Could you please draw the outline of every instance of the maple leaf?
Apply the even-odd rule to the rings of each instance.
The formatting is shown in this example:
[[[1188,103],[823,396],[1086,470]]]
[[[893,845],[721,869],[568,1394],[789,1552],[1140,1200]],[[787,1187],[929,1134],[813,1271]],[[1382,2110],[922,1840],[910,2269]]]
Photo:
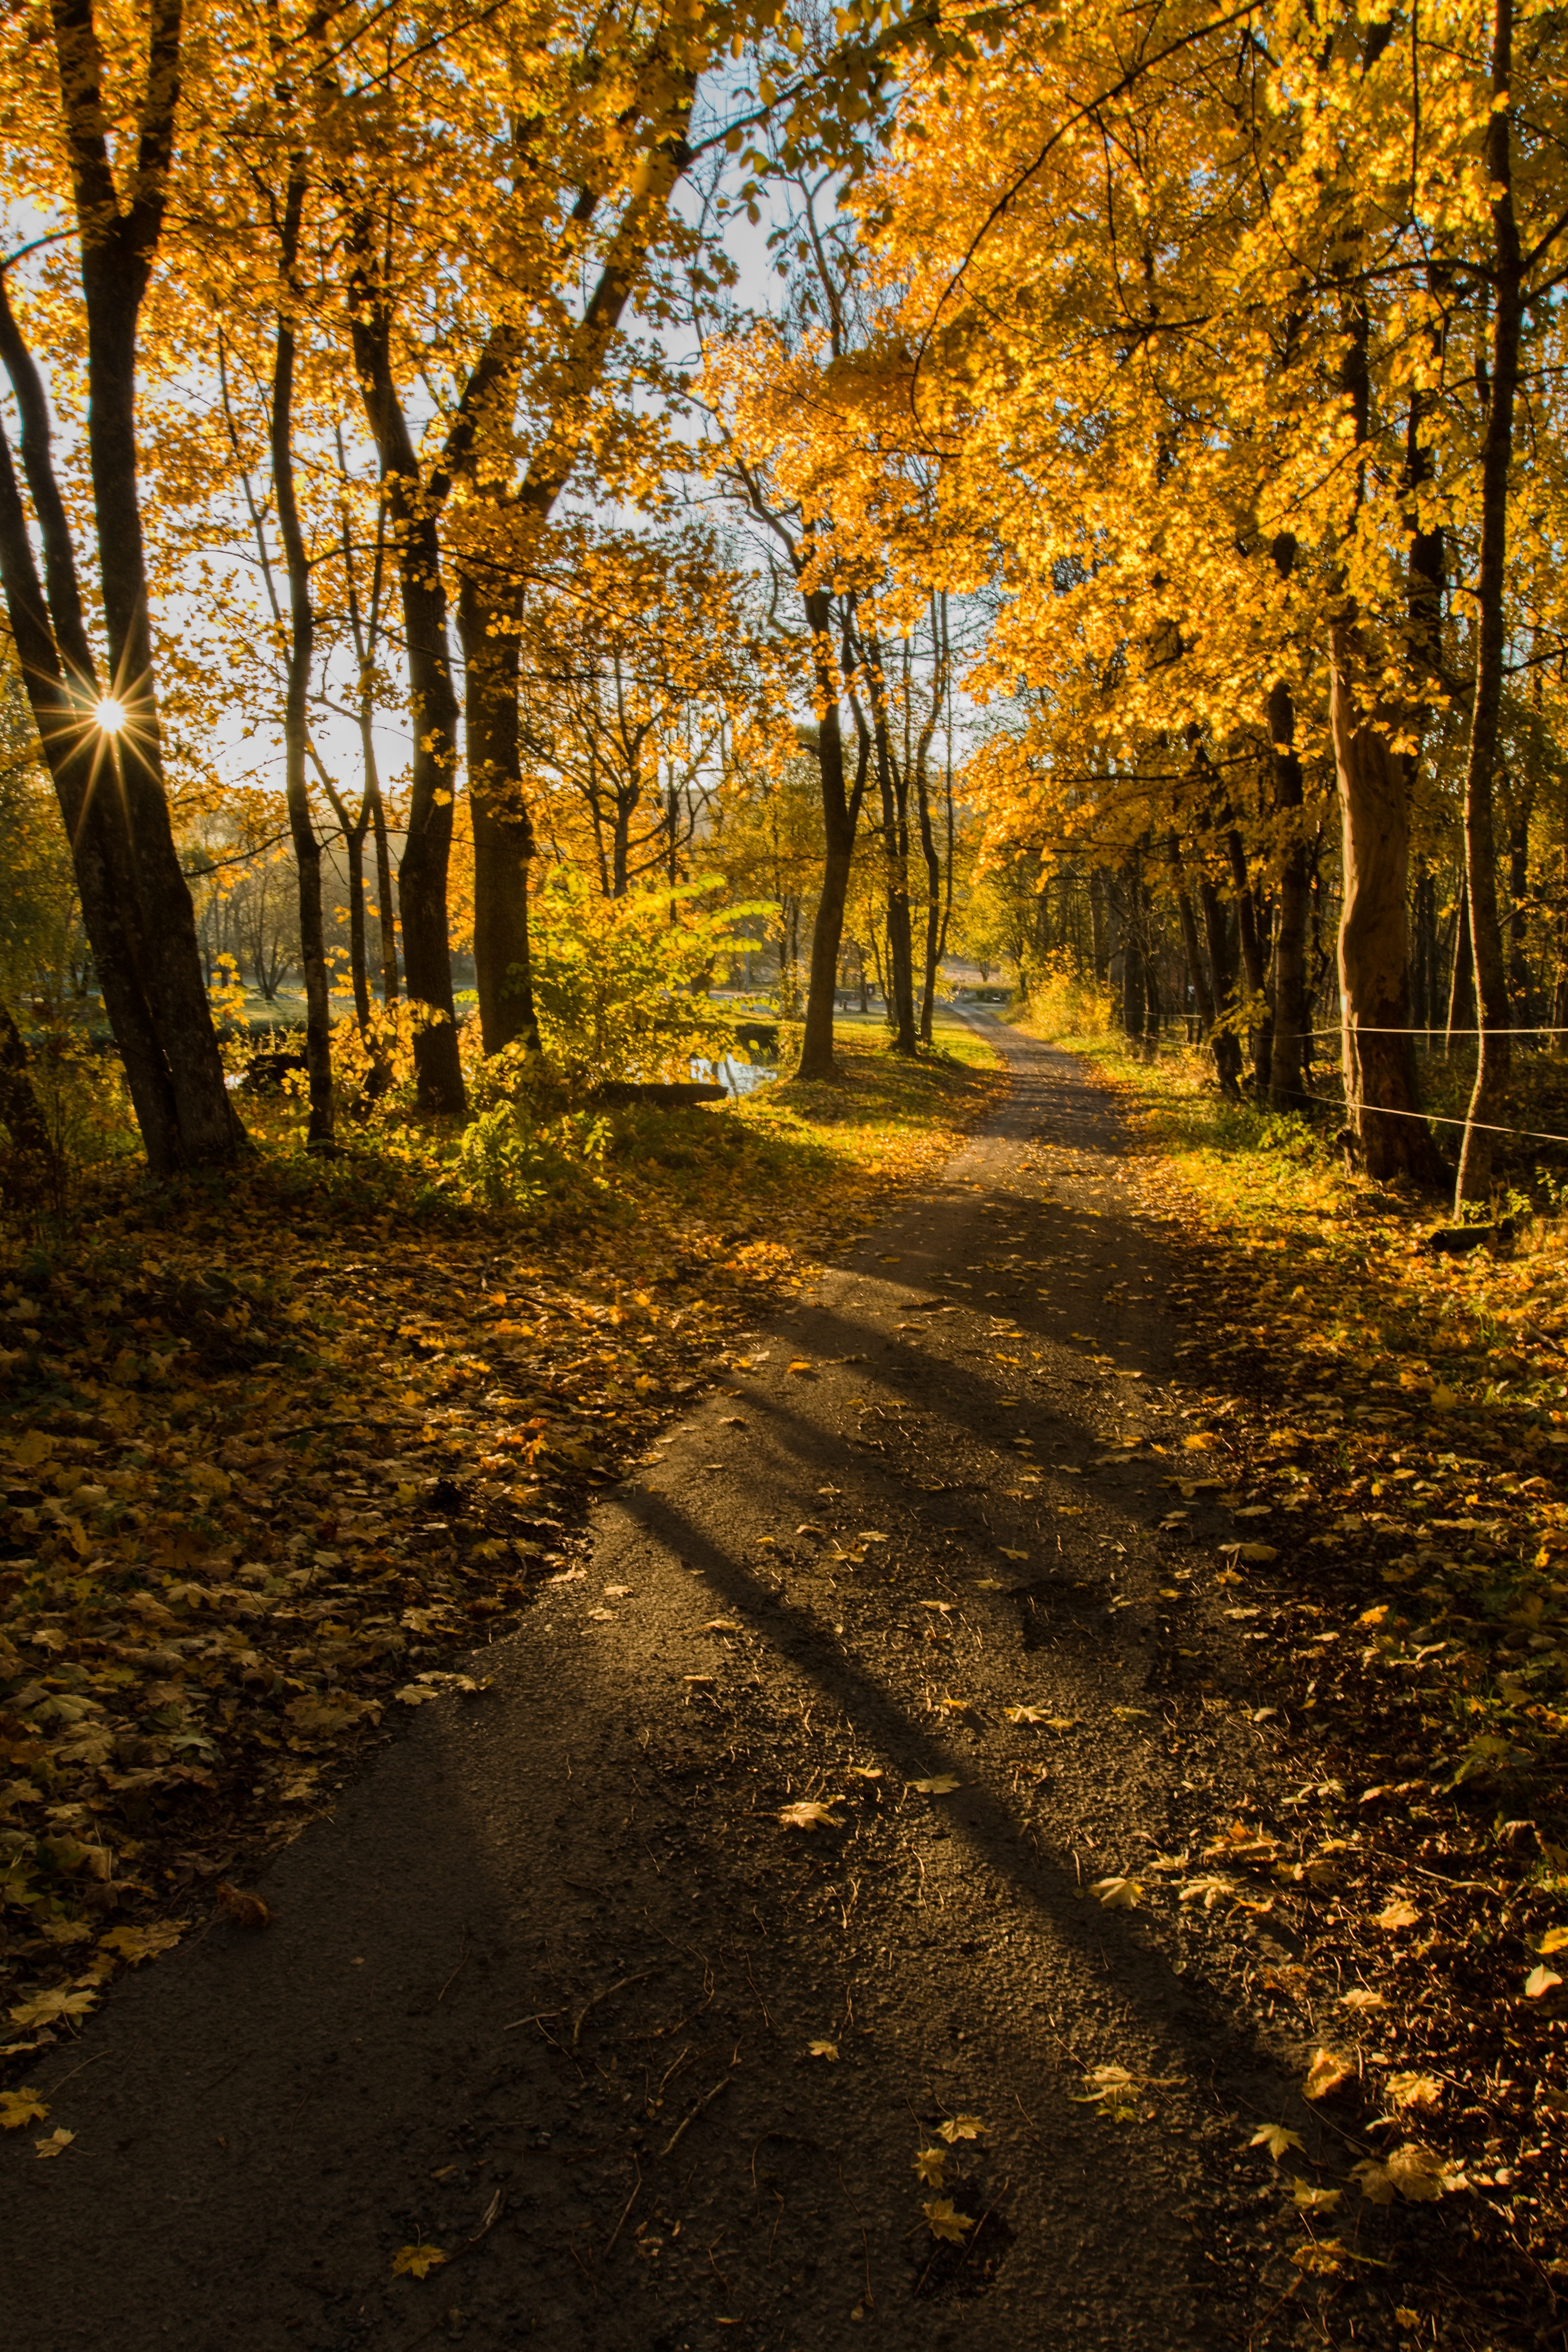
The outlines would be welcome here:
[[[909,1785],[918,1792],[929,1795],[941,1795],[954,1792],[962,1784],[958,1777],[951,1775],[938,1775],[928,1778],[914,1780]]]
[[[973,2218],[957,2210],[950,2198],[925,2200],[923,2207],[932,2235],[940,2241],[962,2242],[968,2231],[975,2226]]]
[[[1394,2074],[1388,2078],[1384,2095],[1395,2108],[1430,2109],[1438,2106],[1443,2095],[1444,2086],[1439,2078],[1412,2071]]]
[[[1373,1924],[1388,1931],[1403,1929],[1418,1924],[1421,1915],[1417,1908],[1406,1899],[1396,1898],[1390,1901],[1380,1913],[1374,1915]]]
[[[1003,1711],[1006,1720],[1016,1724],[1036,1725],[1048,1721],[1044,1709],[1039,1706],[1023,1704],[1006,1706]]]
[[[9,2010],[9,2016],[15,2023],[26,2027],[48,2026],[64,2019],[84,2016],[97,2004],[98,1993],[90,1990],[69,1992],[58,1990],[48,1990]]]
[[[191,1924],[189,1920],[171,1920],[139,1928],[128,1927],[117,1928],[99,1938],[100,1948],[112,1952],[133,1967],[173,1948]]]
[[[47,2137],[35,2142],[36,2156],[41,2159],[57,2158],[75,2139],[76,2134],[68,2129],[58,2128]]]
[[[833,2063],[837,2063],[840,2054],[837,2043],[827,2039],[814,2039],[807,2043],[807,2055]]]
[[[1253,2134],[1247,2146],[1267,2147],[1273,2160],[1278,2164],[1289,2149],[1303,2150],[1304,2144],[1300,2137],[1279,2125],[1262,2125]]]
[[[945,2147],[931,2147],[918,2150],[912,2161],[912,2168],[924,2184],[940,2189],[943,2180],[943,2168],[947,2160],[948,2151]]]
[[[1316,2187],[1299,2178],[1291,2181],[1291,2197],[1298,2210],[1310,2213],[1332,2211],[1342,2197],[1342,2190]]]
[[[0,2092],[0,2129],[12,2130],[47,2118],[49,2109],[32,2088],[24,2086],[14,2092]]]
[[[842,1817],[835,1815],[831,1809],[834,1800],[826,1802],[818,1801],[799,1801],[779,1810],[777,1820],[782,1826],[808,1832],[823,1826],[837,1829],[846,1826]]]
[[[403,2246],[394,2254],[391,2266],[394,2275],[410,2275],[422,2280],[448,2259],[445,2252],[434,2245],[416,2243]]]
[[[1109,1909],[1136,1907],[1142,1900],[1143,1890],[1142,1881],[1125,1876],[1110,1876],[1091,1884],[1089,1890],[1102,1906]]]
[[[1534,1948],[1542,1958],[1568,1948],[1568,1927],[1557,1927],[1547,1930]]]
[[[944,2120],[938,2127],[939,2137],[952,2146],[963,2141],[972,2141],[979,2137],[986,2128],[978,2116],[961,2114]]]

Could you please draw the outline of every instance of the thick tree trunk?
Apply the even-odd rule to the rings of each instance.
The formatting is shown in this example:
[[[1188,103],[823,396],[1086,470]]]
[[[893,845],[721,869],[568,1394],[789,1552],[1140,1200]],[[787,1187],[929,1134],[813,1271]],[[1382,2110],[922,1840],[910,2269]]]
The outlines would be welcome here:
[[[1526,951],[1529,890],[1529,844],[1533,796],[1521,785],[1512,799],[1510,810],[1509,845],[1509,979],[1516,1024],[1529,1028],[1536,1018],[1536,993]]]
[[[1474,964],[1468,887],[1461,875],[1459,898],[1454,924],[1454,943],[1445,1025],[1445,1058],[1452,1058],[1457,1041],[1468,1041],[1473,1034],[1475,1024]]]
[[[1477,1070],[1456,1177],[1456,1206],[1484,1198],[1490,1182],[1494,1128],[1501,1122],[1510,1066],[1510,1011],[1503,939],[1499,914],[1493,808],[1507,631],[1505,595],[1509,478],[1519,369],[1524,272],[1512,195],[1511,112],[1508,96],[1511,69],[1513,0],[1496,0],[1492,74],[1493,100],[1486,142],[1493,237],[1493,315],[1489,398],[1482,455],[1480,530],[1476,586],[1476,667],[1465,789],[1466,872],[1473,947],[1479,1029]]]
[[[492,601],[475,579],[465,575],[459,593],[459,624],[465,655],[467,753],[474,847],[474,950],[483,1052],[488,1055],[517,1044],[531,1054],[541,1049],[532,990],[528,881],[536,842],[520,773],[518,711],[520,639],[516,602]]]
[[[1331,724],[1342,808],[1343,888],[1339,958],[1347,1122],[1359,1139],[1367,1173],[1381,1181],[1402,1179],[1428,1189],[1446,1181],[1445,1169],[1421,1114],[1411,1034],[1406,899],[1408,875],[1408,799],[1405,768],[1390,747],[1390,714],[1362,710],[1354,687],[1364,667],[1353,624],[1341,619],[1331,629]]]
[[[1295,751],[1295,716],[1291,693],[1284,680],[1276,680],[1269,694],[1268,722],[1274,757],[1275,803],[1280,824],[1279,921],[1275,946],[1273,1021],[1268,1085],[1269,1107],[1277,1110],[1297,1109],[1305,1102],[1304,1060],[1310,1021],[1307,956],[1307,940],[1310,896],[1308,855],[1302,819],[1304,798],[1301,765]]]

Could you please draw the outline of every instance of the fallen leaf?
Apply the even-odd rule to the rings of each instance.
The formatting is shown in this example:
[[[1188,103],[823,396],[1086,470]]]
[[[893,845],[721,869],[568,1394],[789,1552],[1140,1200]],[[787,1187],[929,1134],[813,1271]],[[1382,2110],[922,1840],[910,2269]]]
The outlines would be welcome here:
[[[236,1925],[249,1929],[264,1929],[271,1925],[271,1915],[268,1905],[258,1895],[222,1881],[216,1885],[216,1894],[219,1907]]]
[[[140,1927],[124,1927],[113,1930],[99,1938],[100,1948],[113,1952],[123,1960],[133,1966],[173,1948],[190,1924],[189,1920],[172,1920]]]
[[[1205,1911],[1212,1910],[1221,1899],[1239,1896],[1241,1891],[1232,1880],[1217,1876],[1194,1878],[1181,1887],[1178,1899],[1182,1904],[1201,1901]]]
[[[1149,1710],[1134,1706],[1114,1706],[1109,1711],[1116,1719],[1125,1722],[1144,1718],[1149,1715]]]
[[[16,2129],[35,2121],[41,2121],[47,2118],[48,2108],[31,2087],[23,2087],[14,2092],[0,2092],[0,2129]]]
[[[1444,2086],[1439,2078],[1412,2071],[1399,2073],[1390,2076],[1385,2086],[1385,2096],[1394,2107],[1425,2110],[1436,2108],[1442,2100]]]
[[[955,1775],[939,1775],[931,1778],[916,1780],[908,1784],[917,1791],[929,1795],[943,1795],[956,1790],[963,1784]]]
[[[1524,1990],[1527,1997],[1536,1999],[1542,1997],[1554,1987],[1562,1983],[1562,1977],[1543,1965],[1538,1965],[1526,1978]]]
[[[1299,2135],[1279,2125],[1266,2125],[1257,2127],[1247,2146],[1267,2147],[1273,2160],[1278,2163],[1289,2149],[1304,2150],[1304,2142]]]
[[[845,1825],[841,1818],[832,1813],[831,1801],[801,1801],[781,1809],[777,1816],[780,1825],[809,1832],[820,1826],[839,1828]]]
[[[912,2168],[924,2184],[940,2189],[942,2184],[943,2170],[948,2152],[944,2147],[931,2147],[918,2151],[912,2162]]]
[[[997,1547],[1002,1556],[1015,1561],[1026,1561],[1029,1556],[1026,1551],[1004,1547]]]
[[[808,1373],[814,1369],[809,1360],[798,1359],[790,1362],[786,1367],[787,1373],[797,1375]]]
[[[1005,1719],[1013,1723],[1034,1725],[1044,1723],[1048,1720],[1043,1708],[1029,1705],[1018,1704],[1006,1706],[1003,1710]]]
[[[1341,2005],[1354,2011],[1366,2011],[1385,2005],[1384,1996],[1377,1991],[1363,1988],[1353,1988],[1341,1996]]]
[[[1381,1912],[1374,1916],[1373,1924],[1388,1931],[1403,1929],[1418,1924],[1421,1914],[1407,1899],[1396,1898],[1386,1905]]]
[[[1329,2095],[1348,2079],[1354,2071],[1353,2064],[1324,2047],[1318,2047],[1302,2086],[1302,2096],[1314,2102]]]
[[[1408,2201],[1433,2201],[1468,2185],[1461,2172],[1446,2163],[1437,2153],[1421,2144],[1412,2143],[1400,2147],[1384,2159],[1384,2170],[1398,2193]]]
[[[840,2054],[838,2045],[830,2040],[816,2039],[807,2043],[807,2054],[813,2057],[825,2059],[830,2062],[837,2062]]]
[[[950,2198],[925,2201],[923,2209],[933,2236],[939,2240],[961,2242],[968,2231],[974,2226],[973,2218],[958,2211]]]
[[[795,1531],[797,1536],[805,1536],[824,1537],[826,1532],[820,1526],[807,1522],[798,1526]]]
[[[70,2130],[58,2128],[47,2137],[35,2142],[36,2154],[38,2158],[47,2160],[57,2158],[75,2140],[76,2134]]]
[[[401,2247],[393,2257],[392,2271],[395,2275],[407,2274],[422,2280],[448,2259],[443,2251],[432,2245],[420,2243]]]
[[[1062,1717],[1050,1717],[1045,1718],[1047,1727],[1059,1733],[1063,1733],[1079,1727],[1080,1719]]]
[[[626,1585],[616,1584],[604,1587],[604,1594],[606,1599],[616,1599],[627,1597],[631,1594],[633,1589]]]
[[[48,1990],[9,2010],[9,2016],[15,2023],[26,2027],[49,2026],[64,2019],[86,2015],[96,2004],[99,1995],[92,1990],[71,1991]]]
[[[1568,1948],[1568,1927],[1557,1927],[1547,1930],[1535,1948],[1540,1955],[1546,1956]]]
[[[1142,1883],[1133,1878],[1123,1876],[1110,1876],[1092,1884],[1089,1891],[1104,1908],[1135,1907],[1141,1901],[1143,1890]]]
[[[978,2138],[986,2128],[980,2117],[969,2114],[961,2114],[944,2120],[938,2127],[939,2136],[951,2146],[962,2141],[973,2141]]]
[[[1301,2211],[1312,2213],[1331,2211],[1341,2200],[1342,2190],[1319,2188],[1297,2177],[1291,2183],[1291,2192],[1294,2204]]]
[[[1310,2242],[1297,2248],[1289,2257],[1293,2266],[1310,2273],[1326,2275],[1335,2273],[1349,2252],[1342,2242],[1336,2238]]]
[[[742,1630],[742,1626],[734,1621],[720,1618],[708,1622],[700,1629],[703,1632],[729,1634],[739,1634]]]

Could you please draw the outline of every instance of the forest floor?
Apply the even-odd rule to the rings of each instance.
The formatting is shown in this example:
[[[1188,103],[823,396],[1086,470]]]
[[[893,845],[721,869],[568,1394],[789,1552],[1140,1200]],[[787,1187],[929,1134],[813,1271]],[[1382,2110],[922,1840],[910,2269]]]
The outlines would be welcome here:
[[[635,1205],[533,1245],[458,1219],[419,1238],[346,1201],[295,1207],[283,1283],[222,1200],[173,1233],[121,1225],[13,1286],[12,1549],[0,1664],[13,1909],[4,2173],[9,2339],[29,2352],[105,2339],[137,2347],[559,2346],[567,2352],[827,2347],[1512,2346],[1557,2341],[1565,2074],[1553,1936],[1568,1907],[1556,1760],[1556,1421],[1532,1352],[1552,1347],[1558,1266],[1421,1259],[1413,1215],[1292,1158],[1210,1150],[1182,1096],[985,1024],[1011,1076],[857,1060],[848,1089],[722,1115]],[[786,1294],[858,1218],[875,1229]]]

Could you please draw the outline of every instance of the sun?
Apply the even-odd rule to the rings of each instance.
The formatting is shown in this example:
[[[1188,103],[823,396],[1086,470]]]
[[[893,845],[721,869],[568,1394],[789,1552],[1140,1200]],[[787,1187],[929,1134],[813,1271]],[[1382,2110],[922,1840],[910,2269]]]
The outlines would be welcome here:
[[[95,719],[100,730],[110,735],[117,735],[126,724],[128,715],[125,706],[115,697],[103,697],[96,703],[94,713]]]

